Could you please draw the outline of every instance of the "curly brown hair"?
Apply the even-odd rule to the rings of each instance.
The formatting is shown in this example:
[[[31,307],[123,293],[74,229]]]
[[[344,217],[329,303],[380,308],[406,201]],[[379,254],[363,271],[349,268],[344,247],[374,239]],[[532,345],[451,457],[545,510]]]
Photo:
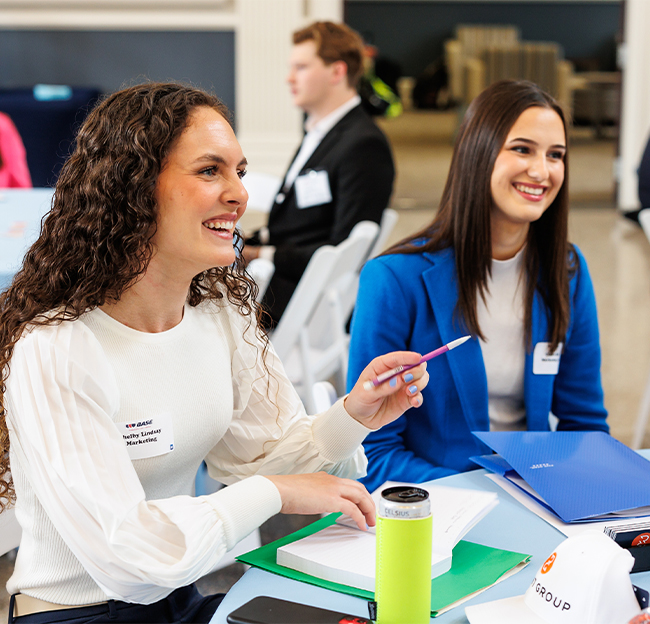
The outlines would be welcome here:
[[[13,348],[27,326],[48,325],[76,319],[89,310],[120,298],[123,292],[144,273],[153,254],[152,238],[156,230],[157,209],[154,196],[157,180],[168,154],[188,124],[192,112],[199,107],[211,107],[230,122],[229,111],[217,97],[193,87],[171,83],[147,83],[126,88],[107,97],[94,108],[78,131],[74,150],[62,168],[55,190],[51,209],[44,219],[39,238],[28,251],[11,285],[0,297],[0,512],[16,499],[9,469],[9,438],[6,420],[5,394]],[[263,314],[256,303],[257,287],[245,272],[242,257],[231,266],[211,268],[192,279],[188,297],[188,305],[195,306],[205,299],[220,299],[224,296],[251,320]],[[257,324],[257,330],[266,350],[269,343]],[[239,247],[244,243],[237,232],[234,243]]]

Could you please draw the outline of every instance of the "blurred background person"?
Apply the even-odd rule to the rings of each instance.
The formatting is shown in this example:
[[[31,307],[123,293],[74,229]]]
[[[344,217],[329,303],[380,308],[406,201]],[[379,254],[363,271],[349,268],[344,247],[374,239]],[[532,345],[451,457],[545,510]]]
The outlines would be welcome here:
[[[313,253],[324,244],[336,245],[347,238],[355,224],[364,220],[379,222],[390,198],[395,173],[390,147],[384,135],[364,110],[355,86],[363,72],[363,43],[359,35],[347,26],[330,22],[317,22],[294,33],[287,80],[295,104],[305,112],[305,134],[300,147],[289,168],[270,212],[267,226],[256,232],[247,240],[243,252],[247,260],[264,257],[275,262],[275,271],[263,300],[275,325],[279,321]]]

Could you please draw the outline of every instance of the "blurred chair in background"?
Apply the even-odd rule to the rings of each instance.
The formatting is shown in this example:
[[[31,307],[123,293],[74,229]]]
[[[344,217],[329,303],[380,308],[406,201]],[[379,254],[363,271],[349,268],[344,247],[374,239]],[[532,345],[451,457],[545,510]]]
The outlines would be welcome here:
[[[15,508],[12,507],[0,513],[0,556],[18,547],[19,545],[22,531],[15,517]]]
[[[395,210],[387,207],[383,212],[381,217],[379,233],[370,251],[367,259],[373,258],[381,253],[387,246],[387,242],[399,218],[399,213]]]
[[[563,58],[562,48],[558,43],[521,41],[519,29],[511,25],[490,26],[462,24],[457,26],[455,38],[446,41],[444,45],[446,66],[448,71],[451,96],[457,102],[468,104],[487,86],[501,79],[523,79],[536,83],[559,100],[568,111],[572,110],[573,65]]]
[[[254,280],[258,287],[258,293],[256,299],[259,303],[260,302],[269,284],[275,269],[274,264],[269,260],[261,258],[257,258],[250,261],[245,269],[253,280]]]
[[[640,404],[634,431],[631,448],[638,449],[642,446],[647,423],[650,416],[650,377],[649,375],[646,385]],[[650,242],[650,207],[641,210],[638,214],[638,220],[649,242]]]
[[[332,406],[338,399],[336,390],[331,382],[327,381],[322,381],[314,383],[312,391],[316,413],[324,412]]]
[[[348,337],[346,331],[347,316],[344,312],[342,303],[345,293],[357,283],[359,271],[376,239],[380,228],[372,221],[363,221],[354,227],[349,237],[337,246],[324,245],[315,251],[280,321],[270,337],[273,345],[286,370],[288,377],[302,398],[308,413],[315,413],[316,409],[312,390],[315,382],[334,379],[338,394],[344,394],[347,371],[348,349]]]

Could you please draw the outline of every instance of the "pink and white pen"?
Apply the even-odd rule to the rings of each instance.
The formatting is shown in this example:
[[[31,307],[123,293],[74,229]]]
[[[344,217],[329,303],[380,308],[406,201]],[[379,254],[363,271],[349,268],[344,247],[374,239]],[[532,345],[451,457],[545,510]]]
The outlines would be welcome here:
[[[381,374],[375,379],[364,382],[363,387],[367,390],[371,390],[376,387],[398,375],[403,372],[415,367],[424,362],[434,358],[444,353],[453,349],[462,344],[471,338],[471,336],[467,335],[451,342],[423,356],[420,361],[416,364],[400,366]]]

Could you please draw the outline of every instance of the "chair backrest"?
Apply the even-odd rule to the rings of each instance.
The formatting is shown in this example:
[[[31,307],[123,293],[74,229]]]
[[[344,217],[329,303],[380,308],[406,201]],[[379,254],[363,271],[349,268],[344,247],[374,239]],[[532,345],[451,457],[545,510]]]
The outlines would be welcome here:
[[[18,547],[21,537],[21,528],[15,517],[15,508],[10,508],[0,513],[0,556]]]
[[[379,233],[371,249],[368,257],[373,258],[381,253],[385,249],[388,239],[394,228],[398,220],[399,216],[397,211],[391,208],[387,208],[383,211],[380,223]]]
[[[519,27],[512,25],[492,25],[470,24],[459,24],[456,28],[456,37],[462,45],[464,57],[469,57],[473,56],[480,57],[486,47],[497,45],[515,45],[520,39]]]
[[[261,258],[256,258],[249,262],[246,268],[247,273],[248,273],[258,286],[258,290],[257,301],[260,302],[269,284],[275,270],[275,265],[269,260]]]
[[[638,216],[639,222],[649,242],[650,242],[650,207],[644,209],[639,212]]]
[[[328,381],[320,381],[313,384],[312,392],[314,399],[315,412],[318,413],[325,411],[331,407],[337,401],[337,393],[333,384]]]
[[[248,208],[262,212],[269,212],[282,183],[282,179],[278,176],[266,173],[251,171],[249,169],[243,179],[243,184],[247,191],[249,196],[248,203]]]
[[[375,222],[365,221],[356,225],[348,238],[335,247],[326,245],[317,249],[307,266],[281,319],[271,336],[271,340],[281,360],[287,358],[292,348],[297,344],[302,329],[308,326],[316,309],[322,301],[344,285],[351,275],[356,275],[377,235],[379,227]]]
[[[380,229],[374,222],[364,221],[357,224],[350,233],[350,238],[363,241],[368,247],[366,253],[354,267],[347,271],[332,284],[329,295],[329,301],[323,299],[318,305],[309,324],[310,343],[316,346],[325,347],[332,339],[333,322],[338,323],[338,320],[333,321],[331,317],[331,299],[336,297],[336,302],[343,324],[347,323],[356,302],[359,280],[359,274],[363,265],[370,256],[371,250],[379,236],[381,236]],[[341,330],[345,333],[345,327],[341,326]]]

